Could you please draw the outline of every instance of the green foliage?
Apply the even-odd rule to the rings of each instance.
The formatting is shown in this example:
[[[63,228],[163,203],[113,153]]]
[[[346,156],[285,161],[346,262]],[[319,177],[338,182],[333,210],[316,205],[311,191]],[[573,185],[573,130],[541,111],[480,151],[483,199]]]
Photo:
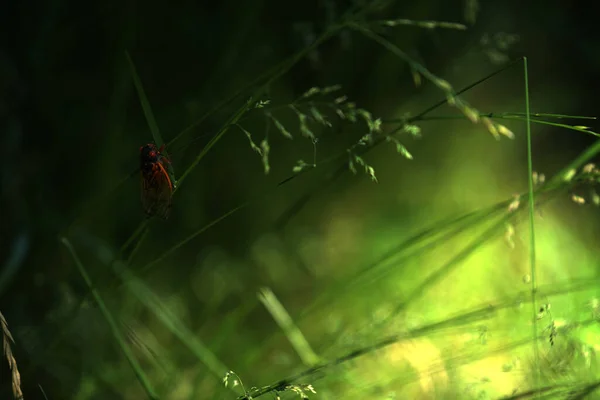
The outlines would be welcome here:
[[[152,220],[142,220],[121,246],[101,240],[99,235],[73,230],[62,241],[88,288],[88,297],[77,300],[79,312],[91,295],[108,325],[112,337],[134,371],[148,398],[215,398],[247,400],[268,396],[275,398],[383,398],[416,398],[420,395],[442,398],[492,398],[494,380],[521,370],[524,378],[509,380],[514,387],[501,389],[506,399],[565,394],[578,399],[598,389],[595,354],[598,350],[594,328],[599,323],[598,280],[590,275],[543,280],[538,273],[548,266],[540,258],[538,210],[569,196],[576,205],[600,205],[600,196],[593,190],[600,182],[600,171],[589,161],[600,153],[599,141],[549,178],[533,169],[532,124],[566,129],[576,134],[599,136],[590,127],[566,122],[590,117],[530,112],[527,59],[523,57],[525,112],[481,112],[462,97],[472,86],[459,90],[416,61],[392,41],[379,34],[379,30],[394,27],[467,29],[460,23],[399,19],[369,20],[370,7],[357,5],[323,31],[310,45],[273,67],[206,114],[196,123],[173,136],[170,146],[230,102],[235,104],[207,143],[184,165],[175,190],[175,202],[193,187],[191,174],[228,132],[242,134],[251,152],[259,156],[264,175],[281,172],[277,157],[284,145],[300,151],[302,141],[312,144],[312,159],[285,156],[293,175],[199,227],[192,218],[180,228],[165,227]],[[322,246],[320,257],[343,252],[338,240],[327,244],[322,237],[306,243],[300,240],[266,246],[260,258],[226,274],[218,266],[234,270],[229,259],[202,259],[197,253],[185,253],[192,247],[202,247],[197,238],[232,215],[258,202],[274,208],[273,194],[303,174],[316,176],[333,163],[339,168],[322,174],[322,187],[330,187],[345,171],[367,175],[374,182],[380,182],[368,152],[388,142],[405,161],[425,158],[421,152],[409,149],[406,138],[428,138],[430,130],[421,123],[436,120],[465,120],[496,138],[519,139],[518,123],[525,123],[527,148],[527,190],[500,201],[441,220],[431,217],[414,232],[399,226],[380,249],[381,237],[365,235],[351,243],[367,256],[364,261],[353,254],[346,260],[358,265],[345,265],[335,274],[324,261],[322,269],[309,265],[300,279],[289,265],[317,263],[299,254],[301,247]],[[407,66],[417,86],[427,81],[444,99],[414,116],[384,118],[350,101],[341,85],[312,86],[291,102],[270,92],[275,83],[321,44],[348,29],[377,44]],[[480,302],[464,297],[466,304],[457,310],[430,304],[432,300],[457,305],[456,299],[445,297],[444,281],[468,291],[476,277],[456,274],[470,260],[500,244],[492,259],[500,264],[525,247],[527,242],[528,270],[522,281],[532,287],[496,297],[494,272],[500,277],[505,271],[481,265],[492,294]],[[173,290],[160,277],[168,281],[179,254],[192,266],[189,281],[176,283],[179,290],[195,290],[200,298],[206,286],[218,292],[220,299],[177,309],[161,291]],[[116,320],[143,316],[152,323],[152,332],[168,351],[159,358],[141,329],[131,328],[125,336]],[[130,72],[154,142],[164,144],[144,88],[128,53]],[[82,244],[92,255],[89,262],[111,275],[97,287],[71,243]],[[465,377],[468,365],[503,356],[501,366],[485,370],[496,377]],[[338,127],[349,144],[331,157],[322,157],[334,129]],[[162,239],[162,229],[174,229],[182,235],[155,248],[147,242],[153,234]],[[135,304],[131,310],[110,311],[104,299],[112,295]],[[257,266],[265,259],[285,271],[285,279],[275,280]],[[290,216],[299,215],[305,205],[321,191],[315,187],[290,207]],[[300,308],[286,292],[286,288],[311,293]],[[474,23],[479,2],[470,0],[464,5],[468,23]],[[460,115],[432,116],[427,115],[444,104],[454,108]],[[318,291],[305,282],[321,273],[326,277]],[[149,352],[150,365],[142,365],[133,347]],[[276,327],[269,336],[260,315],[266,315]],[[590,300],[587,306],[568,304],[565,297]],[[285,220],[269,229],[284,237]],[[127,385],[120,376],[104,375],[104,379]],[[257,290],[254,282],[271,280],[269,287]],[[400,364],[407,369],[401,373],[385,371],[386,361],[395,372]],[[351,236],[352,219],[339,230]],[[533,312],[524,317],[518,310],[529,304]],[[270,384],[249,387],[260,379],[269,379]],[[182,394],[177,391],[187,383],[194,388]],[[527,241],[522,240],[524,222],[528,222]],[[229,161],[231,168],[246,169],[243,164]],[[256,134],[261,122],[266,127],[264,136]],[[557,307],[550,307],[549,298],[560,299]],[[182,376],[187,364],[194,374]]]
[[[94,287],[92,281],[68,239],[63,237],[61,240],[63,244],[68,250],[77,268],[85,281],[91,292],[110,328],[114,338],[118,345],[122,350],[140,382],[145,390],[149,399],[159,399],[148,378],[142,369],[139,363],[131,351],[125,340],[123,335],[120,330],[113,315],[108,309],[97,290]]]

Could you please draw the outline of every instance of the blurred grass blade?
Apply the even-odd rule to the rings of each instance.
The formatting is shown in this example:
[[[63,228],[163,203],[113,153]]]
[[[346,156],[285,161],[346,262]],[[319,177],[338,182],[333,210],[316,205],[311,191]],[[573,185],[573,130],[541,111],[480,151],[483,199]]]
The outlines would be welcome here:
[[[63,236],[60,241],[68,250],[78,270],[84,279],[108,325],[115,340],[125,355],[128,361],[147,394],[148,398],[155,399],[159,398],[156,394],[144,372],[128,346],[124,337],[120,330],[116,321],[102,299],[98,291],[95,289],[90,277],[81,262],[69,240]]]
[[[467,28],[464,24],[442,21],[426,21],[422,20],[400,19],[396,19],[392,20],[388,20],[374,21],[368,24],[379,25],[385,27],[408,26],[427,29],[435,29],[439,28],[443,29],[466,30]]]
[[[374,344],[369,345],[352,350],[328,362],[311,367],[294,375],[258,389],[251,390],[250,394],[254,399],[277,390],[282,387],[344,363],[351,361],[368,354],[405,340],[431,335],[436,332],[450,334],[447,329],[453,329],[491,318],[498,311],[493,307],[485,306],[452,317],[429,324],[398,334],[391,335],[379,340]],[[530,341],[529,337],[523,342],[517,342],[516,345],[520,346]],[[485,357],[479,351],[475,357]],[[242,396],[238,400],[251,398]]]
[[[424,281],[408,294],[406,299],[395,307],[386,317],[376,324],[376,327],[371,327],[368,329],[382,329],[395,317],[400,313],[408,308],[409,305],[419,299],[427,292],[427,290],[437,283],[443,278],[453,271],[464,261],[488,242],[493,239],[499,236],[504,229],[506,223],[516,217],[514,213],[508,212],[499,218],[486,230],[469,244],[460,251],[451,259],[434,272],[427,277]],[[393,268],[393,265],[387,268]]]
[[[499,213],[504,213],[513,200],[512,198],[476,211],[470,212],[460,216],[439,221],[409,237],[374,261],[348,277],[344,278],[315,300],[301,315],[307,315],[315,309],[333,301],[342,299],[348,288],[358,285],[366,285],[384,277],[399,263],[404,260],[419,256],[429,249],[442,244],[468,229],[478,226],[499,216]],[[554,188],[549,186],[540,189],[540,193],[551,197],[564,191],[565,187]],[[522,199],[527,198],[527,192],[518,196]],[[393,259],[394,263],[390,263]]]
[[[597,381],[590,384],[585,385],[584,387],[578,390],[580,392],[575,395],[574,395],[568,399],[570,400],[581,400],[586,399],[590,395],[599,389],[600,389],[600,381]]]
[[[118,273],[120,274],[132,293],[137,297],[139,301],[143,304],[162,322],[164,326],[176,336],[191,352],[197,358],[201,361],[216,378],[219,382],[229,369],[210,351],[211,350],[172,313],[168,309],[154,292],[143,282],[126,269],[121,269]]]
[[[162,138],[157,124],[149,102],[146,95],[140,79],[138,75],[134,64],[128,51],[125,52],[125,53],[136,90],[138,94],[141,105],[155,143],[159,147],[163,145],[164,143]]]
[[[44,398],[44,400],[49,400],[43,388],[39,383],[38,386]]]
[[[150,230],[146,227],[142,232],[140,235],[138,240],[127,258],[127,265],[131,265],[132,262],[137,253],[141,247],[141,245],[147,236]]]
[[[600,153],[600,139],[591,145],[585,150],[575,159],[557,173],[548,181],[547,185],[558,185],[563,179],[570,171],[575,170],[579,168],[596,156]]]
[[[424,294],[427,288],[433,285],[453,270],[457,266],[474,252],[480,248],[492,239],[499,236],[504,230],[506,223],[515,218],[515,213],[508,211],[473,241],[462,249],[459,253],[446,263],[438,270],[430,275],[422,284],[407,296],[407,300],[403,302],[393,310],[389,317],[385,319],[383,323],[407,308],[409,304],[418,299]],[[543,200],[538,205],[550,200],[550,198]]]
[[[488,242],[499,235],[504,229],[506,222],[515,216],[511,214],[503,216],[493,224],[474,240],[466,246],[434,273],[430,274],[419,286],[409,293],[405,301],[395,307],[388,317],[381,322],[382,325],[388,322],[392,318],[408,307],[408,305],[421,298],[428,288],[434,285],[451,272],[463,261]]]
[[[137,228],[121,247],[119,253],[116,257],[121,257],[126,251],[133,243],[139,236],[140,238],[135,246],[142,240],[148,230],[148,227],[150,220],[149,218],[146,218]]]
[[[22,266],[30,247],[30,239],[28,231],[24,231],[16,234],[9,251],[5,250],[5,254],[8,253],[8,257],[6,261],[3,265],[2,270],[0,273],[0,295],[3,292],[17,272]]]
[[[394,266],[390,265],[390,261],[394,260],[396,264],[405,259],[417,256],[427,249],[437,246],[458,234],[497,215],[497,213],[505,210],[509,202],[505,201],[482,210],[474,211],[458,217],[439,221],[404,240],[396,246],[385,253],[376,260],[335,284],[335,287],[328,290],[315,300],[301,315],[308,315],[316,308],[322,307],[325,303],[329,303],[343,298],[344,294],[349,292],[348,288],[360,285],[367,285],[385,276]]]
[[[280,327],[306,366],[311,366],[316,365],[319,361],[319,357],[315,354],[310,345],[298,327],[294,323],[292,319],[288,313],[272,291],[268,288],[263,288],[258,292],[258,297],[261,302],[269,312],[273,318]]]
[[[190,241],[210,228],[246,206],[247,202],[241,205],[230,210],[224,214],[205,225],[170,248],[159,256],[155,258],[144,266],[140,268],[140,272],[147,272],[153,267],[158,264],[181,247]]]
[[[569,382],[536,388],[516,393],[509,396],[502,397],[500,400],[524,400],[532,398],[557,399],[578,400],[588,399],[590,395],[600,387],[600,381],[584,384],[580,384]],[[543,394],[543,398],[539,396]]]
[[[164,326],[180,340],[208,369],[216,378],[219,382],[229,369],[217,358],[203,342],[199,339],[167,308],[156,294],[141,280],[132,273],[124,262],[118,260],[114,262],[114,255],[112,249],[103,243],[98,239],[82,231],[78,238],[95,252],[100,261],[112,267],[115,272],[123,281],[128,288],[142,304],[158,318]]]
[[[145,219],[143,223],[138,228],[134,233],[121,248],[119,253],[114,260],[110,261],[113,263],[119,258],[123,257],[127,249],[139,235],[141,237],[136,243],[129,256],[128,260],[133,258],[138,250],[148,231],[147,226],[149,219]],[[72,317],[83,307],[86,301],[93,293],[90,291],[86,293],[86,295],[82,296],[77,307],[72,310]],[[65,326],[55,338],[48,347],[48,349],[54,348],[60,341],[67,330]],[[111,283],[107,287],[111,287],[118,282],[118,278],[116,276]]]

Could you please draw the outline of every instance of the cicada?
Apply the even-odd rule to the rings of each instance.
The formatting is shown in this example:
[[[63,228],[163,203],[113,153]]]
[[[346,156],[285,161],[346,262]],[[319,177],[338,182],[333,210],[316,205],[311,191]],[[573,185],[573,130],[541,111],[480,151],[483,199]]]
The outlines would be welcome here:
[[[171,161],[161,153],[164,151],[164,144],[159,148],[154,144],[150,143],[140,147],[141,191],[141,200],[143,208],[148,216],[156,216],[163,219],[167,219],[171,209],[173,189],[173,184],[167,168]]]

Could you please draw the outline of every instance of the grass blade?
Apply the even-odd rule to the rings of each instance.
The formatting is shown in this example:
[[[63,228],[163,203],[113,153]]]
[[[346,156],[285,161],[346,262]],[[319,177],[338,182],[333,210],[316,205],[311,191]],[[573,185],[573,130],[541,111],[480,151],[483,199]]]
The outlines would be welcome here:
[[[546,113],[533,113],[529,112],[530,117],[542,118],[565,119],[578,119],[593,120],[597,120],[597,117],[589,116],[581,116],[564,114]],[[499,115],[514,116],[518,116],[525,117],[527,113],[513,112],[504,112]]]
[[[115,272],[122,280],[135,297],[153,313],[169,331],[183,343],[191,352],[195,356],[201,361],[216,378],[220,381],[229,369],[219,360],[216,356],[189,328],[167,308],[158,296],[140,279],[132,273],[124,262],[114,260],[111,248],[103,244],[96,238],[82,232],[79,237],[86,245],[95,251],[100,261],[112,267]]]
[[[133,81],[141,103],[144,114],[148,124],[155,143],[158,147],[162,146],[164,143],[162,138],[157,124],[149,102],[134,64],[128,51],[125,52],[125,53],[129,66]]]
[[[196,358],[204,364],[215,378],[220,381],[229,370],[205,344],[181,321],[172,313],[168,310],[156,294],[142,281],[127,270],[125,269],[119,271],[119,272],[129,289],[137,298],[144,305],[161,321],[163,325],[181,341],[191,352]],[[231,389],[234,393],[238,394],[232,387]],[[114,269],[119,270],[118,266]]]
[[[316,365],[287,378],[266,386],[250,391],[249,395],[241,396],[237,400],[254,399],[278,390],[287,385],[325,370],[358,358],[372,352],[408,339],[413,339],[437,333],[447,335],[450,329],[454,329],[492,318],[500,308],[514,306],[514,302],[501,307],[486,305],[450,317],[446,319],[435,322],[398,334],[391,335],[379,340],[373,344],[353,350],[326,363]],[[451,365],[456,366],[468,363],[492,354],[504,352],[530,343],[531,339],[526,338],[490,350],[482,354],[481,352],[455,355],[449,360]],[[448,367],[440,364],[439,369],[444,370]],[[411,377],[406,383],[415,378]],[[591,319],[588,323],[594,323]],[[437,372],[432,369],[431,373]]]
[[[269,312],[280,327],[302,360],[305,365],[310,366],[316,365],[319,361],[319,357],[315,354],[310,345],[300,330],[294,323],[292,319],[288,313],[272,291],[268,288],[264,288],[259,291],[258,297],[261,302]]]
[[[523,57],[524,71],[525,99],[526,126],[527,136],[527,154],[528,176],[528,187],[529,199],[528,203],[529,209],[529,232],[530,230],[529,256],[531,283],[532,316],[533,322],[532,328],[535,370],[534,372],[535,380],[535,386],[539,386],[540,380],[539,348],[537,339],[538,335],[536,294],[537,288],[536,275],[537,271],[536,266],[535,236],[534,221],[535,206],[533,174],[532,147],[530,109],[528,77],[527,58]]]
[[[600,138],[600,134],[590,130],[585,127],[571,125],[553,122],[540,119],[533,119],[529,117],[516,115],[507,114],[503,115],[495,115],[491,114],[489,118],[496,119],[513,119],[525,121],[529,121],[526,123],[532,123],[547,125],[576,131],[586,133]],[[589,118],[594,118],[593,116]]]
[[[120,330],[116,321],[102,299],[99,293],[94,287],[90,277],[81,262],[69,240],[63,236],[60,241],[68,250],[78,270],[84,279],[108,325],[115,340],[125,355],[135,374],[146,392],[149,399],[160,399],[155,392],[137,360],[136,360],[123,335]]]

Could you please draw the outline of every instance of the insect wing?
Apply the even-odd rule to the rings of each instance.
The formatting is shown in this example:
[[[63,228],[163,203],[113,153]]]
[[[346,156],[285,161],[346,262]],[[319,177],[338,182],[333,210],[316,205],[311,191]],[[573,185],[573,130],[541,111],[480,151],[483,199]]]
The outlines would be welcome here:
[[[142,205],[145,212],[149,215],[155,215],[163,219],[167,219],[170,213],[173,189],[171,180],[162,160],[152,163],[152,167],[142,171]]]

